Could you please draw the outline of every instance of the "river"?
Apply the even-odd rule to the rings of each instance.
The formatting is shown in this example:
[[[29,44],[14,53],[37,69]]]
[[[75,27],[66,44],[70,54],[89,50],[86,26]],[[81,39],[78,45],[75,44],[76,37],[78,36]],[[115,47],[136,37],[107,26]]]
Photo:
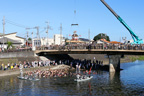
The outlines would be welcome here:
[[[122,62],[121,67],[123,70],[119,73],[121,74],[109,74],[109,72],[105,71],[97,71],[93,70],[92,72],[94,73],[97,72],[97,74],[93,74],[92,73],[93,77],[91,80],[84,82],[79,82],[81,83],[74,82],[74,78],[76,77],[69,77],[57,78],[59,77],[51,78],[42,78],[38,81],[32,82],[34,81],[23,80],[19,80],[17,77],[17,75],[5,77],[0,77],[0,96],[144,96],[144,61],[137,61],[128,63],[123,63]]]

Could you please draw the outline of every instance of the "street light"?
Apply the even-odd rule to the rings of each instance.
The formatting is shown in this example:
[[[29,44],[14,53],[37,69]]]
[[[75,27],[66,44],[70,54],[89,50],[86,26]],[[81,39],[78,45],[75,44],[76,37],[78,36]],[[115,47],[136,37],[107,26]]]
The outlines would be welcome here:
[[[45,38],[44,37],[42,38],[43,42],[43,51],[44,49],[44,42]]]
[[[104,37],[105,39],[107,35],[106,34],[102,34],[101,32],[101,36],[103,39],[103,51],[104,49]]]

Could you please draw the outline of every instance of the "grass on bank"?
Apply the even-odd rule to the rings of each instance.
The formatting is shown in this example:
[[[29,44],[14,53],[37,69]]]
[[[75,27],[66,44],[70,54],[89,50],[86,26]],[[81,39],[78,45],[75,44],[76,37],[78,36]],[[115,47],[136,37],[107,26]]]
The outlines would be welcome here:
[[[137,61],[135,60],[140,60],[140,61],[144,60],[144,56],[132,56],[130,57],[129,57],[132,62]]]

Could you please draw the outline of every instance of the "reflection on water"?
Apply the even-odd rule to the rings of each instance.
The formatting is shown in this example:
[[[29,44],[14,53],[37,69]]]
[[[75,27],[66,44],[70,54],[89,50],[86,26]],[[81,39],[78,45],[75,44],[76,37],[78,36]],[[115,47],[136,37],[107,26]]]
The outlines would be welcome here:
[[[138,96],[143,96],[144,94],[144,75],[143,77],[144,69],[144,62],[142,61],[137,61],[133,63],[125,63],[121,64],[121,68],[124,69],[120,73],[110,74],[109,72],[103,71],[96,71],[97,74],[91,74],[93,75],[93,79],[83,82],[74,82],[75,77],[71,77],[57,78],[59,77],[53,78],[41,78],[40,81],[36,81],[36,82],[25,80],[21,80],[17,79],[17,76],[5,77],[1,77],[0,80],[0,96],[8,96],[6,95],[15,96],[61,96],[75,95],[92,96]]]

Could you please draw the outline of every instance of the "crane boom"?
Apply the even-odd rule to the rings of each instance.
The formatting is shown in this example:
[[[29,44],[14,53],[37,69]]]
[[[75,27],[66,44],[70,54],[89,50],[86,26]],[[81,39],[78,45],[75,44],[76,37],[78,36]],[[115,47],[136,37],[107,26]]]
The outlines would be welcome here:
[[[139,38],[131,29],[122,18],[118,15],[117,14],[104,0],[100,0],[113,14],[126,28],[130,33],[134,41],[132,44],[142,44],[143,43],[142,39],[139,39]]]

